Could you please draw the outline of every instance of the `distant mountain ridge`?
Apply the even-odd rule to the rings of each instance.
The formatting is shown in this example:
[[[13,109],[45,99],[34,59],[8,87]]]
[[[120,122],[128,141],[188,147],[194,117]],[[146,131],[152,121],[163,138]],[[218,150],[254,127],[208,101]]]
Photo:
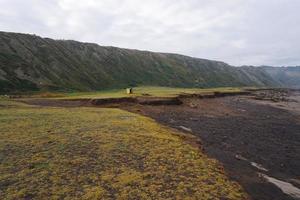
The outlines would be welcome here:
[[[270,76],[282,85],[286,87],[295,88],[300,88],[300,66],[296,66],[280,67],[275,67],[265,66],[263,67],[262,67]]]
[[[143,85],[161,86],[182,87],[208,87],[243,86],[274,87],[281,87],[291,85],[300,85],[297,77],[291,83],[286,79],[291,73],[283,73],[286,78],[281,78],[282,73],[276,72],[270,68],[262,67],[234,67],[222,62],[189,57],[182,55],[125,49],[114,47],[105,47],[90,43],[85,43],[69,40],[55,40],[27,34],[0,32],[0,93],[20,91],[52,90],[71,91],[86,91],[107,89]]]

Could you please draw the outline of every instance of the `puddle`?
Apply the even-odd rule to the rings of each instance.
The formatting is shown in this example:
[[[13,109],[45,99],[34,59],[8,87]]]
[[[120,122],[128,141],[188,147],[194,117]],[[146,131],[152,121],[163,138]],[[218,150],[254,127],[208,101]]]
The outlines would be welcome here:
[[[264,174],[259,173],[259,176],[263,177],[265,179],[269,182],[275,185],[279,188],[286,194],[296,199],[300,199],[300,189],[291,184],[290,183],[279,180],[272,177],[270,177]]]
[[[263,167],[263,166],[259,164],[254,162],[250,162],[252,166],[260,170],[268,172],[267,171],[269,170]]]
[[[268,169],[265,168],[260,164],[253,162],[250,161],[246,158],[238,154],[236,155],[235,156],[236,159],[245,161],[250,163],[251,165],[252,166],[262,171],[266,171],[267,173]]]
[[[290,183],[279,180],[264,174],[260,173],[257,174],[261,177],[262,177],[269,182],[275,185],[282,190],[282,192],[296,199],[298,199],[300,200],[300,189],[296,187]],[[262,171],[263,171],[267,172],[268,170],[261,165],[257,163],[253,162],[250,162],[251,166],[252,166]],[[249,162],[249,160],[239,155],[236,155],[236,159],[247,161]]]
[[[192,129],[182,126],[180,126],[178,127],[185,131],[190,132],[192,132]]]

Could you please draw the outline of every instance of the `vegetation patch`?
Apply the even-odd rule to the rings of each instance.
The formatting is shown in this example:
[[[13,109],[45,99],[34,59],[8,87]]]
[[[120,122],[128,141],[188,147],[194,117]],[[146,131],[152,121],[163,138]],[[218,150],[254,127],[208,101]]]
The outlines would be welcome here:
[[[23,97],[40,98],[46,98],[69,99],[89,99],[93,98],[97,99],[116,98],[140,97],[177,97],[178,95],[197,94],[204,94],[218,92],[235,93],[240,92],[247,88],[231,87],[209,88],[205,89],[195,88],[187,88],[161,87],[143,86],[138,87],[133,87],[133,94],[127,94],[125,89],[119,89],[107,90],[88,92],[71,92],[67,93],[49,92],[42,92],[33,94],[28,96],[28,95]]]
[[[157,124],[154,120],[142,116],[117,109],[99,108],[51,108],[27,106],[21,103],[15,103],[9,100],[0,99],[0,193],[1,199],[205,199],[246,199],[247,197],[239,185],[226,177],[222,168],[216,161],[207,157],[197,148],[189,144],[175,131]]]

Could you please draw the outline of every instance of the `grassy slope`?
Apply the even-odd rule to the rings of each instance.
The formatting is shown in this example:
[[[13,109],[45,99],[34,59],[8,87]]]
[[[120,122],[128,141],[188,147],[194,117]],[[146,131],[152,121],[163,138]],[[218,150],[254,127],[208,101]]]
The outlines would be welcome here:
[[[179,133],[159,125],[152,120],[148,118],[116,109],[74,108],[42,108],[29,106],[2,99],[0,103],[0,195],[2,199],[118,199],[221,199],[242,199],[246,198],[239,185],[228,180],[219,164],[214,160],[208,158],[196,148],[186,143],[178,135]]]
[[[58,91],[88,91],[119,88],[131,86],[149,85],[154,86],[185,87],[206,87],[259,86],[273,86],[278,84],[274,80],[261,70],[254,68],[236,68],[222,62],[194,58],[182,55],[159,53],[100,46],[96,44],[84,43],[73,41],[68,41],[54,40],[31,35],[12,33],[0,32],[0,93],[19,91],[31,91],[35,90]]]

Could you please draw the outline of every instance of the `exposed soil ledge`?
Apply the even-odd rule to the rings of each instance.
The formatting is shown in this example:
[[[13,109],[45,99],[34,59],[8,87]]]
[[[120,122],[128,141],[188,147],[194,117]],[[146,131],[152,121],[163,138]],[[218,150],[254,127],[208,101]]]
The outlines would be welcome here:
[[[111,98],[103,98],[99,99],[95,98],[79,99],[46,99],[42,98],[36,99],[19,99],[18,101],[24,102],[32,105],[49,106],[66,107],[89,106],[117,106],[123,104],[130,104],[151,105],[155,106],[166,105],[179,105],[183,104],[184,100],[188,98],[197,98],[201,99],[216,98],[230,96],[245,95],[249,95],[252,93],[248,91],[243,91],[239,92],[217,92],[197,94],[187,94],[183,93],[175,97],[133,97]]]

